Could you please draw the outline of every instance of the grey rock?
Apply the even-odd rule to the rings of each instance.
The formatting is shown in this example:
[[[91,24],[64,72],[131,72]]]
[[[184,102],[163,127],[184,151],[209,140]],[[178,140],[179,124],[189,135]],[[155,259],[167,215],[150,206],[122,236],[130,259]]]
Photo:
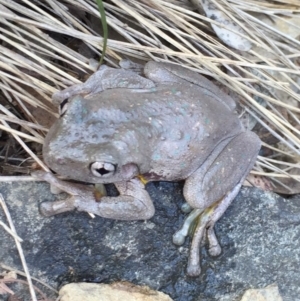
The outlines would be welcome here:
[[[300,208],[299,197],[285,199],[273,193],[264,192],[254,188],[243,188],[233,203],[216,226],[216,232],[224,252],[215,259],[209,256],[205,247],[201,249],[202,275],[196,278],[187,277],[185,271],[190,241],[179,247],[172,244],[172,235],[181,226],[185,215],[179,210],[184,201],[182,194],[182,183],[149,183],[146,187],[155,203],[156,215],[149,221],[124,222],[105,219],[98,217],[92,219],[85,213],[73,212],[46,218],[39,214],[38,203],[56,199],[49,191],[49,185],[44,183],[5,183],[0,185],[0,191],[3,195],[11,212],[18,234],[24,239],[23,248],[31,274],[58,288],[69,282],[98,282],[109,283],[120,280],[125,280],[141,285],[146,285],[169,294],[175,301],[210,301],[217,300],[228,301],[239,300],[247,288],[261,288],[276,282],[283,300],[292,301],[300,300],[300,265],[299,261],[300,247]],[[0,262],[21,269],[20,261],[13,240],[5,231],[1,228],[0,243]],[[109,194],[115,194],[114,188],[108,187]],[[1,221],[5,221],[4,214],[0,212]]]

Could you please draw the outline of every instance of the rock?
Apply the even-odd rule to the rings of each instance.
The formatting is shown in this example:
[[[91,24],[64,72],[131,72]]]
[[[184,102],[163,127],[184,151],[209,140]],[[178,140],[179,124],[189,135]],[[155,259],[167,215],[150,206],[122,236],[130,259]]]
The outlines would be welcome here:
[[[298,300],[300,293],[300,264],[298,259],[300,252],[300,207],[299,196],[285,199],[273,193],[260,191],[254,188],[243,188],[216,226],[216,232],[223,250],[221,255],[213,258],[208,255],[206,247],[200,248],[202,273],[198,278],[186,277],[186,266],[190,240],[180,247],[172,245],[172,235],[182,224],[185,214],[181,212],[180,207],[184,202],[182,194],[182,183],[151,183],[146,186],[154,202],[156,213],[152,220],[130,222],[110,220],[98,217],[91,219],[87,213],[73,212],[66,213],[49,218],[39,215],[38,202],[54,200],[56,196],[50,194],[48,183],[18,183],[0,183],[0,189],[9,208],[18,234],[24,241],[22,245],[26,260],[32,275],[57,288],[69,282],[86,282],[109,283],[122,280],[149,287],[167,294],[176,301],[226,301],[239,300],[248,288],[262,288],[276,282],[284,300]],[[0,244],[0,262],[22,270],[18,255],[12,238],[1,227]],[[3,213],[0,209],[0,220],[6,222]],[[108,194],[116,193],[109,186]]]
[[[110,285],[106,284],[92,283],[74,283],[68,284],[62,287],[59,292],[60,300],[63,301],[118,301],[122,300],[135,301],[173,301],[170,297],[163,293],[156,291],[152,290],[146,286],[139,286],[132,284],[128,282],[117,282]]]
[[[203,9],[207,17],[217,22],[224,26],[219,26],[212,23],[211,25],[216,34],[219,38],[221,40],[227,45],[235,49],[242,51],[249,51],[252,47],[252,43],[248,39],[243,37],[242,35],[247,36],[248,34],[235,22],[230,18],[221,10],[210,0],[191,0],[201,12]]]
[[[280,296],[279,291],[277,285],[271,285],[267,287],[262,289],[250,289],[246,291],[241,300],[242,301],[282,301],[282,297]]]

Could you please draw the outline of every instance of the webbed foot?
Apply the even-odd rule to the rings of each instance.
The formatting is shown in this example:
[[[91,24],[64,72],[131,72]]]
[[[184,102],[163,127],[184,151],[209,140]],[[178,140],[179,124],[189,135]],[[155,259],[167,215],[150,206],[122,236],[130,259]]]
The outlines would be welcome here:
[[[222,250],[214,231],[214,226],[215,224],[223,214],[231,203],[237,194],[241,187],[241,184],[237,184],[233,190],[226,194],[224,198],[204,210],[195,209],[189,214],[184,223],[181,229],[174,234],[173,239],[174,244],[181,245],[183,244],[186,237],[190,232],[193,232],[193,237],[190,249],[190,253],[188,261],[187,270],[187,274],[190,276],[196,276],[200,275],[201,271],[200,264],[200,256],[199,252],[200,246],[202,241],[207,237],[209,245],[208,251],[211,256],[216,256],[220,255]]]

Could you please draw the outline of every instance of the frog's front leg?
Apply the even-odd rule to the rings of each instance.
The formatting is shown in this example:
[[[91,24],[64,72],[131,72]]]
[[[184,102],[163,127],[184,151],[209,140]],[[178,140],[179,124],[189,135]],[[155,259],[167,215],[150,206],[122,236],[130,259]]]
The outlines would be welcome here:
[[[139,179],[134,178],[129,181],[114,183],[120,194],[118,197],[111,197],[105,196],[98,198],[93,187],[86,185],[73,183],[57,179],[53,174],[40,171],[32,174],[35,177],[46,181],[71,195],[68,199],[60,201],[48,202],[42,203],[40,209],[43,215],[49,216],[76,209],[79,211],[83,211],[93,213],[102,217],[121,220],[141,220],[151,218],[154,214],[155,209],[148,193],[145,189],[144,184]]]
[[[201,241],[207,233],[209,245],[209,253],[214,256],[221,254],[221,248],[215,235],[213,227],[226,210],[239,191],[244,180],[254,164],[260,147],[260,140],[253,132],[243,132],[234,138],[217,154],[213,152],[201,167],[186,180],[184,188],[184,195],[187,202],[195,209],[190,215],[199,220],[195,230],[192,242],[187,270],[188,274],[192,276],[198,276],[201,271],[200,267],[199,248]],[[182,230],[187,229],[187,224],[183,228],[174,235],[174,242],[183,242],[183,236],[188,233]]]

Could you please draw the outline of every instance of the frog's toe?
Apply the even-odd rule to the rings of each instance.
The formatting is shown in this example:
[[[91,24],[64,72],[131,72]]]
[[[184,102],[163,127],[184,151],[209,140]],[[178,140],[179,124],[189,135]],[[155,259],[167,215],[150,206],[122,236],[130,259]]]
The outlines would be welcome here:
[[[210,255],[213,256],[217,256],[221,254],[222,250],[217,238],[214,231],[214,227],[213,226],[209,226],[207,230],[207,237],[209,244],[209,248],[208,250]]]
[[[55,213],[54,214],[53,203],[55,202],[47,202],[49,201],[41,203],[39,207],[40,213],[44,216],[48,217],[54,215]]]
[[[200,275],[201,274],[201,270],[200,265],[188,264],[187,269],[187,274],[192,277],[195,277]]]
[[[41,214],[48,217],[51,216],[61,213],[70,211],[75,209],[75,204],[74,199],[75,198],[71,197],[65,200],[50,202],[51,201],[44,202],[40,204],[40,210]]]
[[[221,254],[222,250],[220,245],[219,244],[215,246],[210,246],[208,252],[209,250],[209,254],[212,256],[217,256]]]
[[[185,220],[183,225],[173,236],[173,243],[177,245],[181,245],[184,243],[185,239],[191,231],[195,224],[195,222],[199,217],[201,214],[202,210],[198,209],[193,209]],[[187,205],[186,208],[188,207]]]

